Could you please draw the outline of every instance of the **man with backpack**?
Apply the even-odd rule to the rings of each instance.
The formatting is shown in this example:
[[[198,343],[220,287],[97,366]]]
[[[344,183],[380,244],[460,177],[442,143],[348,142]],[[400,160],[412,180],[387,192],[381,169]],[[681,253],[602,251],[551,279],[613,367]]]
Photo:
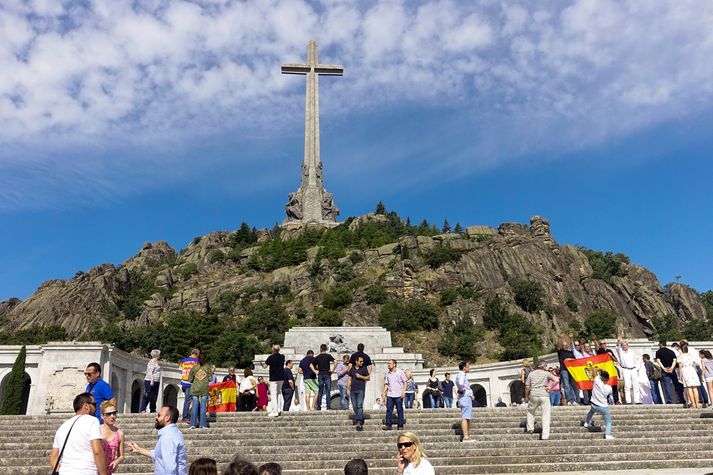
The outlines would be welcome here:
[[[660,366],[651,361],[649,353],[642,356],[651,391],[652,400],[654,404],[662,404],[661,395],[659,389],[659,384],[662,375]]]

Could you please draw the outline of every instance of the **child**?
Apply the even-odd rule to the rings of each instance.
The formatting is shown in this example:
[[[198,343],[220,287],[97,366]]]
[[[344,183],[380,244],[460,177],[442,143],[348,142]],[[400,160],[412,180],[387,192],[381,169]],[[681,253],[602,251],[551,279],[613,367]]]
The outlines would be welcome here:
[[[595,374],[591,400],[591,406],[583,426],[585,428],[589,428],[592,418],[595,413],[600,413],[604,417],[605,425],[605,439],[613,439],[611,432],[611,417],[610,410],[608,406],[608,398],[612,393],[612,388],[607,384],[609,380],[609,374],[605,371],[595,366],[594,371]]]

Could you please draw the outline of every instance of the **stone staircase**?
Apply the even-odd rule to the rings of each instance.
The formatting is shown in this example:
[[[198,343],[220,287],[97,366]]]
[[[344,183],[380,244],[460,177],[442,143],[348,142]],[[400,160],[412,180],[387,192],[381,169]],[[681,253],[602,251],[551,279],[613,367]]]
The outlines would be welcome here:
[[[524,434],[525,410],[521,408],[474,409],[474,444],[460,443],[459,414],[458,410],[407,410],[406,429],[417,433],[437,474],[460,475],[483,473],[571,472],[654,468],[665,469],[713,467],[713,411],[684,409],[679,406],[612,406],[614,440],[604,440],[600,427],[588,430],[581,426],[587,407],[553,407],[550,441],[541,441],[538,434]],[[277,418],[268,418],[265,413],[220,414],[210,429],[188,430],[182,425],[191,461],[202,456],[215,458],[222,469],[236,453],[258,464],[270,461],[280,463],[285,474],[340,475],[348,459],[359,457],[367,460],[370,474],[393,475],[395,464],[397,431],[381,431],[383,413],[368,411],[364,432],[356,432],[346,412],[332,411],[320,413],[288,413]],[[0,416],[0,475],[46,475],[50,471],[47,460],[56,428],[69,416]],[[129,439],[148,449],[154,446],[156,438],[152,416],[145,414],[125,414],[119,416],[119,424]],[[153,474],[153,467],[145,457],[129,453],[117,473]],[[595,416],[595,424],[604,424],[600,416]]]

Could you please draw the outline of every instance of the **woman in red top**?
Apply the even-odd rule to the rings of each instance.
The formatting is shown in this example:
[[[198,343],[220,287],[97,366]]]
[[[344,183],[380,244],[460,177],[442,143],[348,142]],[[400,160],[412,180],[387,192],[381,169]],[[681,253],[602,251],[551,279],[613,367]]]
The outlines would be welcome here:
[[[256,410],[261,412],[265,412],[268,404],[268,384],[261,375],[258,379],[258,383],[256,388],[257,394],[257,399]]]

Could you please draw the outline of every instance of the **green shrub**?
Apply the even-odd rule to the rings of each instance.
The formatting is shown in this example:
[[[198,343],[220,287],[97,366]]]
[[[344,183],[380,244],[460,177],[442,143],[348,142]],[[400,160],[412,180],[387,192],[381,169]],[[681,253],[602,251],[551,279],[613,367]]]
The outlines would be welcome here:
[[[149,297],[160,290],[155,284],[155,280],[158,272],[156,271],[145,274],[136,269],[129,271],[129,293],[120,301],[119,306],[125,317],[130,320],[135,320],[142,312],[144,303]]]
[[[316,326],[342,326],[344,319],[342,315],[339,311],[330,309],[316,309],[315,315],[314,322]]]
[[[431,304],[427,302],[418,300],[414,300],[406,302],[395,300],[389,300],[384,305],[381,310],[379,317],[379,324],[392,331],[403,331],[430,330],[438,328],[438,310]]]
[[[325,295],[323,299],[322,304],[326,309],[335,310],[341,309],[349,305],[353,302],[353,297],[350,291],[346,288],[338,286],[329,290]]]
[[[593,271],[592,278],[602,280],[606,282],[610,282],[612,276],[617,276],[622,277],[626,275],[625,265],[629,263],[629,258],[623,254],[619,253],[615,254],[610,251],[602,252],[592,250],[580,247],[579,250],[584,253],[588,260]]]
[[[713,290],[709,290],[700,294],[700,297],[705,310],[706,310],[707,317],[709,320],[713,320]]]
[[[389,297],[389,293],[379,284],[375,284],[368,287],[366,294],[366,299],[368,304],[372,305],[377,304],[382,304],[386,303]]]
[[[494,330],[497,329],[501,322],[506,316],[508,312],[504,302],[499,296],[495,296],[486,300],[484,311],[483,322],[486,328],[490,330]]]
[[[259,341],[268,341],[271,343],[282,343],[284,339],[284,335],[288,328],[289,316],[283,305],[273,300],[261,300],[257,302],[248,304],[245,309],[247,317],[242,323],[242,330],[249,334],[255,335]]]
[[[484,326],[475,324],[470,316],[463,315],[458,317],[452,326],[450,326],[438,343],[438,351],[445,356],[455,357],[461,360],[467,360],[474,364],[478,356],[478,352],[476,348],[477,342],[484,340]]]
[[[242,368],[251,367],[253,358],[256,354],[265,353],[266,349],[252,336],[246,334],[236,328],[232,328],[222,332],[208,353],[208,358],[220,366],[225,367],[232,365]]]
[[[350,260],[352,264],[357,264],[363,261],[365,259],[364,258],[361,252],[356,251],[352,251],[349,255],[349,260]]]
[[[523,358],[538,355],[542,350],[542,342],[540,338],[541,329],[527,320],[525,316],[515,313],[508,313],[506,318],[501,324],[499,328],[499,343],[505,348],[500,356],[502,360],[510,360]]]
[[[713,323],[708,319],[694,319],[687,322],[683,332],[685,337],[690,340],[698,340],[709,341],[713,339]]]
[[[617,329],[616,324],[618,316],[614,311],[607,309],[598,309],[594,311],[585,319],[584,324],[587,335],[595,334],[599,338],[614,338],[617,334]]]
[[[569,309],[569,310],[573,312],[577,312],[579,310],[579,306],[577,302],[572,296],[568,296],[568,297],[566,301],[566,305]]]
[[[435,269],[447,263],[458,262],[462,256],[462,252],[447,245],[437,244],[430,249],[423,251],[423,257],[427,265],[434,269]]]
[[[185,281],[189,279],[193,275],[198,274],[198,268],[196,263],[191,262],[182,265],[178,268],[178,272],[182,280]]]
[[[215,310],[220,313],[231,313],[233,310],[236,302],[240,296],[239,292],[231,291],[227,291],[221,293],[216,300]]]
[[[529,313],[534,313],[544,308],[544,302],[545,294],[542,285],[538,282],[533,280],[519,279],[512,278],[508,282],[514,293],[514,299],[516,304],[525,311]]]
[[[447,306],[452,304],[459,296],[466,300],[471,299],[477,298],[477,294],[475,290],[471,287],[458,287],[456,288],[447,288],[441,291],[440,296],[440,302],[441,306]]]
[[[214,249],[209,253],[208,258],[209,263],[213,263],[222,262],[226,259],[226,255],[225,254],[222,250],[218,249]]]
[[[24,380],[26,357],[26,348],[23,344],[13,365],[12,369],[5,383],[2,404],[0,408],[0,415],[21,415],[24,386]]]
[[[657,340],[670,340],[679,341],[683,336],[675,316],[671,314],[669,314],[663,317],[654,316],[651,320],[655,330],[654,337]]]

